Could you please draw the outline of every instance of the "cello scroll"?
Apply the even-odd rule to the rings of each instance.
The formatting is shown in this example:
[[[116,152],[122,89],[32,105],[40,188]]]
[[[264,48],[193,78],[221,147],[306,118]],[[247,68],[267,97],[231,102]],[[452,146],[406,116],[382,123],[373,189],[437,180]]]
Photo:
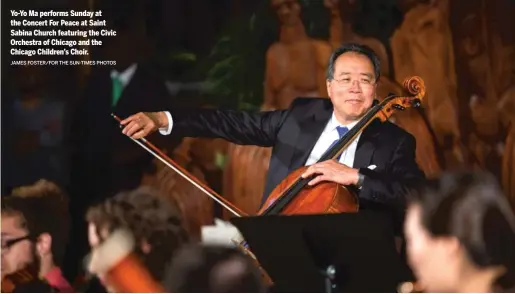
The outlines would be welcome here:
[[[383,104],[382,111],[378,112],[376,116],[382,121],[388,120],[393,114],[395,110],[404,110],[408,108],[417,108],[421,106],[423,97],[425,96],[426,90],[424,82],[421,78],[417,76],[413,76],[405,80],[403,84],[404,89],[408,94],[405,96],[390,96],[386,98],[381,104]]]

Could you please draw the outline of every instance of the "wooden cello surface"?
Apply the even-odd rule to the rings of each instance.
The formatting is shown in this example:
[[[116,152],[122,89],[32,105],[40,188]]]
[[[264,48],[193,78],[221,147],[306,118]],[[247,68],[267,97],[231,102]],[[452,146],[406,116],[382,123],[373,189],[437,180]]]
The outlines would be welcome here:
[[[329,182],[322,182],[314,186],[307,186],[303,188],[282,212],[283,215],[308,214],[322,214],[349,212],[357,212],[359,208],[358,200],[356,194],[345,186]],[[272,192],[258,214],[262,215],[267,207],[271,204],[278,200],[301,176],[305,172],[308,167],[304,166],[290,173],[287,178],[282,181]]]

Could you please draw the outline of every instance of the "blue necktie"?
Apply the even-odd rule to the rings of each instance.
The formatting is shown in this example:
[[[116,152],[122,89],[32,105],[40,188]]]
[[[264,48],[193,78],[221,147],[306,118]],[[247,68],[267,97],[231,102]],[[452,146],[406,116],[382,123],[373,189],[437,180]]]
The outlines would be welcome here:
[[[332,143],[328,149],[328,150],[334,146],[349,130],[347,127],[337,126],[336,129],[337,130],[339,135],[339,139],[337,139]],[[341,153],[336,160],[339,161],[341,156]]]

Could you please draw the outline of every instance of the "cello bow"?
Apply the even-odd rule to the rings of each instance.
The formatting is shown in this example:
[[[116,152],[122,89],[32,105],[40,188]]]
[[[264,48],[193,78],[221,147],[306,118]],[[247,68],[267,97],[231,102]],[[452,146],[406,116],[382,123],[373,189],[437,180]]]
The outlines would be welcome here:
[[[149,141],[144,138],[139,139],[135,139],[128,136],[130,139],[139,145],[167,166],[176,172],[185,179],[209,197],[218,203],[230,212],[237,217],[243,217],[248,215],[233,204],[221,196],[209,187],[203,183],[190,173],[179,165],[158,148],[153,144]],[[111,114],[112,117],[119,122],[123,121],[119,117],[114,114]]]

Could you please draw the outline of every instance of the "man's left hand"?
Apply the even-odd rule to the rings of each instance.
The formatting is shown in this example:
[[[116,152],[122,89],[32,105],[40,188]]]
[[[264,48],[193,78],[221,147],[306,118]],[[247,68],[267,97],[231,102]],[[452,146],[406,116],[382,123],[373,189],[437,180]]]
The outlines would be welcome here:
[[[337,183],[343,185],[355,185],[359,182],[358,169],[351,168],[334,160],[329,160],[322,162],[311,165],[302,176],[304,179],[313,175],[317,175],[314,179],[309,182],[308,185],[314,185],[320,182],[324,181],[328,181]]]

